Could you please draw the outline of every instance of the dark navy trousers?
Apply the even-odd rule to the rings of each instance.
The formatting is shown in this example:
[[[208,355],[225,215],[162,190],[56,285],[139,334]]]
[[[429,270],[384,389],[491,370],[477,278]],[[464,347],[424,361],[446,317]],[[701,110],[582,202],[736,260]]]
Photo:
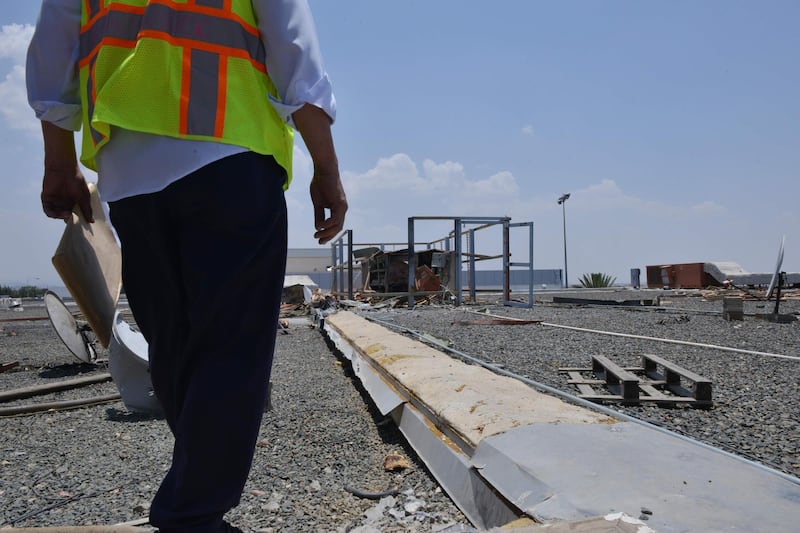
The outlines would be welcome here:
[[[148,342],[152,384],[175,440],[172,464],[151,505],[150,521],[163,532],[212,533],[221,532],[223,515],[238,504],[251,465],[265,404],[274,348],[287,251],[287,220],[283,188],[285,173],[272,157],[246,152],[217,161],[177,181],[160,192],[127,198],[110,203],[110,215],[122,246],[124,288],[136,322]]]

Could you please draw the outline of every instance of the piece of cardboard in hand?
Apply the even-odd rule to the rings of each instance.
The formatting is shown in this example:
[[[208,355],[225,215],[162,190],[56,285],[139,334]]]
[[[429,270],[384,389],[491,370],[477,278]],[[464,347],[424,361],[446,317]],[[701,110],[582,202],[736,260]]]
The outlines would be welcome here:
[[[102,346],[107,348],[109,344],[115,311],[121,289],[121,251],[112,230],[105,217],[96,187],[90,183],[91,203],[95,223],[88,223],[76,205],[71,218],[66,221],[66,227],[52,260],[54,266]]]

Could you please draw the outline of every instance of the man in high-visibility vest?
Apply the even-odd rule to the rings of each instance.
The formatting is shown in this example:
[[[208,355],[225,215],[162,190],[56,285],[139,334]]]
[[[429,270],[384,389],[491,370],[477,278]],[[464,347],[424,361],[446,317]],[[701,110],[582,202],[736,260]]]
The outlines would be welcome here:
[[[123,284],[137,323],[148,342],[153,386],[175,439],[172,465],[153,500],[150,520],[162,532],[208,533],[239,530],[223,521],[225,512],[237,505],[250,468],[267,393],[286,258],[287,235],[284,191],[291,179],[292,126],[301,133],[315,166],[310,188],[314,210],[315,238],[324,245],[342,231],[347,205],[330,130],[335,114],[335,103],[306,0],[44,0],[28,55],[27,78],[29,100],[42,124],[45,154],[42,204],[47,217],[66,219],[75,205],[92,221],[88,189],[77,161],[73,132],[82,128],[81,162],[98,171],[98,187],[123,247]]]

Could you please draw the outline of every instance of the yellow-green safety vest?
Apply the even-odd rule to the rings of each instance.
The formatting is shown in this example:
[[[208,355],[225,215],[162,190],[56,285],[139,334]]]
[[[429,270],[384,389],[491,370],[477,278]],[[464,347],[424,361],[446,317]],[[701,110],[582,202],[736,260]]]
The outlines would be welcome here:
[[[80,74],[83,114],[83,140],[81,161],[88,167],[96,170],[95,155],[109,139],[111,125],[130,130],[179,138],[234,144],[258,153],[271,155],[287,172],[287,186],[291,176],[293,133],[267,100],[267,94],[278,95],[265,66],[265,53],[250,0],[82,0],[82,17],[80,39]]]

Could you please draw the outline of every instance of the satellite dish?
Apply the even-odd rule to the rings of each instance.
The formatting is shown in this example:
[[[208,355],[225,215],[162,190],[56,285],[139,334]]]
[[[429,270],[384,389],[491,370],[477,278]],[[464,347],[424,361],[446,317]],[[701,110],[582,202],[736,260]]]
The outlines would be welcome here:
[[[85,363],[93,363],[98,358],[92,342],[88,337],[87,333],[92,330],[85,324],[80,327],[72,314],[57,294],[51,291],[47,291],[44,296],[44,303],[51,322],[59,337],[73,355]]]
[[[780,281],[780,274],[782,266],[784,256],[785,234],[781,240],[778,256],[775,269],[768,288],[766,296],[767,300],[771,297],[773,292],[777,285]]]

